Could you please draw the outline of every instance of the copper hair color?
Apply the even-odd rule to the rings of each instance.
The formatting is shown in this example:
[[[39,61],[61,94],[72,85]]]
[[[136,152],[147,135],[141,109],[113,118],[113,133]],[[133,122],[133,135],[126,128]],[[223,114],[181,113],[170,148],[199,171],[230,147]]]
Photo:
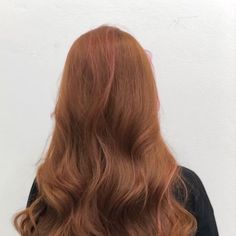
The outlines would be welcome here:
[[[64,67],[55,109],[52,113],[55,121],[49,147],[45,153],[45,157],[37,169],[36,179],[38,190],[37,197],[30,206],[22,210],[14,215],[14,225],[19,233],[24,236],[34,235],[47,236],[174,236],[184,236],[195,235],[197,223],[193,215],[185,209],[184,205],[187,201],[188,191],[180,173],[180,167],[168,148],[161,134],[159,119],[159,100],[152,66],[145,50],[133,36],[115,26],[102,25],[83,34],[74,41],[68,53]],[[184,192],[184,202],[177,201],[174,194],[177,188]]]

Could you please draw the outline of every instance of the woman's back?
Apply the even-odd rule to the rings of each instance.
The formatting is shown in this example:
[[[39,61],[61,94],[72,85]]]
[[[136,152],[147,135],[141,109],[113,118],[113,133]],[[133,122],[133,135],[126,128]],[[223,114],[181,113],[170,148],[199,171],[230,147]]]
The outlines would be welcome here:
[[[31,205],[16,216],[14,222],[18,232],[25,236],[44,235],[57,236],[61,235],[78,236],[122,236],[190,236],[198,230],[199,234],[218,235],[211,206],[202,183],[195,173],[186,168],[181,168],[165,142],[161,130],[159,112],[160,105],[152,62],[146,51],[132,35],[116,27],[103,25],[80,36],[72,45],[67,56],[54,112],[55,124],[49,146],[42,164],[38,167],[36,176],[39,196]],[[189,189],[190,197],[188,203],[185,207],[187,193],[186,189]],[[31,196],[35,195],[36,184],[33,184]],[[34,198],[29,196],[29,203]],[[183,191],[180,195],[176,193]]]

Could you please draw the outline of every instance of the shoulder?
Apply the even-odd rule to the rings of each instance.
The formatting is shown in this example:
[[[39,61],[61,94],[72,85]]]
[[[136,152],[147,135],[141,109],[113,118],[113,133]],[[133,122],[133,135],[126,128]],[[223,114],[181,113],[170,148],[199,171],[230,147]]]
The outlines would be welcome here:
[[[38,193],[38,190],[36,178],[35,177],[31,186],[27,201],[26,207],[29,207],[36,198]]]
[[[204,186],[202,181],[196,172],[191,169],[184,166],[180,166],[180,172],[182,177],[186,184],[189,189],[190,192],[194,194],[195,197],[200,197],[202,191],[205,190]]]
[[[199,206],[200,207],[204,207],[200,205],[205,201],[208,203],[208,210],[213,210],[212,206],[209,199],[207,192],[202,180],[197,173],[193,170],[184,166],[180,166],[180,173],[188,189],[189,195],[194,204],[193,207],[194,207],[193,211],[194,210],[199,210]],[[197,206],[198,208],[198,209],[196,209]]]
[[[218,232],[215,218],[214,214],[214,210],[207,192],[202,180],[196,172],[191,169],[184,166],[180,166],[180,172],[183,179],[186,184],[189,193],[189,197],[188,202],[186,206],[187,210],[193,214],[196,218],[198,223],[198,232],[205,232],[208,233],[203,235],[218,235]]]

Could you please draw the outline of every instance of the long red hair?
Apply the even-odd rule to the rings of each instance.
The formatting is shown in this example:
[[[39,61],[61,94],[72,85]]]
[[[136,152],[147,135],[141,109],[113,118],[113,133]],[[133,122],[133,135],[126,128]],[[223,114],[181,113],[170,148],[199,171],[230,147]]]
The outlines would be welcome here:
[[[197,223],[193,215],[185,209],[184,204],[176,199],[174,193],[177,187],[183,190],[185,204],[188,196],[187,188],[180,174],[180,167],[165,143],[161,133],[159,121],[159,100],[152,65],[145,50],[131,34],[114,26],[102,25],[81,35],[72,45],[67,55],[53,117],[55,117],[55,123],[49,146],[42,161],[37,168],[36,180],[38,189],[37,197],[30,206],[15,214],[14,219],[14,225],[19,233],[24,236],[32,235],[55,236],[63,235],[74,236],[127,236],[184,236],[195,235]]]

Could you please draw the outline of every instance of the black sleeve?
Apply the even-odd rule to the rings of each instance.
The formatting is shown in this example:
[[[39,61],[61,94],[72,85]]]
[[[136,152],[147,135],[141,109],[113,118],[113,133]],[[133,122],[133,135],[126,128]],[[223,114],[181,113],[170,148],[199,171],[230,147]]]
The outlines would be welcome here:
[[[36,178],[35,178],[31,187],[27,202],[26,207],[29,207],[34,200],[36,199],[38,191],[37,186]]]
[[[209,198],[205,188],[200,178],[194,171],[182,166],[182,174],[186,182],[188,187],[190,190],[190,199],[189,201],[188,210],[196,217],[198,225],[198,229],[196,235],[197,236],[217,236],[219,235],[212,205]]]

